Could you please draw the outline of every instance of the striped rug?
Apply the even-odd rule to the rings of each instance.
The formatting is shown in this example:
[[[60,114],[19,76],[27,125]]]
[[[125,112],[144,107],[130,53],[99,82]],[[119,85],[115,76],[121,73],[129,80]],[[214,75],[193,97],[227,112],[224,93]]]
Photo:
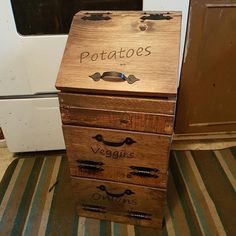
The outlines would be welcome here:
[[[167,207],[165,218],[165,225],[162,231],[130,225],[116,223],[102,220],[98,220],[76,216],[75,212],[74,201],[71,192],[71,187],[67,162],[66,158],[61,154],[39,155],[32,158],[25,156],[13,161],[7,170],[0,184],[0,235],[10,235],[14,236],[21,235],[50,235],[57,236],[61,235],[66,236],[74,235],[85,236],[143,236],[176,235],[184,236],[191,235],[228,235],[232,236],[236,235],[236,196],[235,192],[236,188],[236,148],[231,148],[218,151],[175,151],[171,153],[171,157],[170,166],[171,170],[169,175]]]

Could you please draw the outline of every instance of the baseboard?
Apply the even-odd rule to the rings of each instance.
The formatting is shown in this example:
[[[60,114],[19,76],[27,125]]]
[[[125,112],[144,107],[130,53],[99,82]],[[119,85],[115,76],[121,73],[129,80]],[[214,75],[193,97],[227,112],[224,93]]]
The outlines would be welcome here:
[[[234,132],[223,132],[221,133],[212,133],[192,134],[175,134],[173,135],[172,150],[207,150],[218,149],[222,149],[234,146],[236,146],[236,133]]]

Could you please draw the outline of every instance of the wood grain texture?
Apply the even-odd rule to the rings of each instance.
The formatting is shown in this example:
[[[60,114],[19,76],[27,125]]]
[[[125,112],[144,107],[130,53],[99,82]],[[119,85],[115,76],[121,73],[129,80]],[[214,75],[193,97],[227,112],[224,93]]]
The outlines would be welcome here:
[[[236,0],[225,0],[221,1],[215,0],[193,0],[191,1],[187,40],[186,38],[185,57],[183,64],[181,81],[180,85],[175,130],[176,134],[225,132],[236,131],[236,111],[235,107],[236,101],[236,82],[235,78],[236,72],[235,60],[236,54]]]
[[[166,191],[158,189],[137,186],[133,185],[88,179],[84,178],[72,178],[72,184],[76,201],[77,209],[78,214],[82,216],[104,219],[132,224],[135,224],[152,227],[161,228],[165,204]],[[138,219],[137,215],[144,216],[149,219]]]
[[[100,20],[94,21],[86,19],[91,15],[85,12],[80,12],[74,17],[59,72],[56,84],[57,88],[64,91],[75,91],[93,93],[120,94],[124,95],[131,94],[151,96],[175,96],[177,91],[177,80],[181,16],[178,11],[167,14],[163,12],[152,12],[151,14],[162,14],[163,19],[158,20],[146,19],[150,13],[138,12],[111,12],[111,14],[104,13],[104,17],[110,17],[110,20]],[[98,72],[101,74],[108,71],[115,71],[123,73],[126,77],[133,75],[140,80],[132,84],[125,82],[116,82],[111,77],[109,82],[102,79],[95,81],[88,76]],[[101,14],[103,12],[96,12]]]
[[[105,164],[101,165],[102,171],[90,169],[81,169],[79,163],[69,161],[70,172],[72,177],[82,177],[100,180],[111,181],[122,183],[125,183],[138,185],[156,188],[166,189],[167,185],[167,173],[162,173],[150,171],[150,176],[138,176],[138,171],[136,171],[131,168],[124,166],[110,166],[105,163]],[[85,158],[78,159],[82,161],[86,160],[86,158]],[[140,165],[137,167],[142,168]]]
[[[169,154],[176,102],[179,46],[181,17],[179,12],[166,13],[162,12],[80,12],[74,17],[56,83],[56,87],[62,91],[59,95],[60,107],[65,141],[74,192],[77,203],[77,211],[79,215],[145,226],[161,228],[165,203],[168,168]]]
[[[153,98],[142,98],[122,96],[111,96],[95,95],[87,94],[65,93],[60,93],[58,94],[60,105],[63,106],[70,106],[84,108],[98,109],[109,110],[115,110],[126,111],[141,112],[156,113],[173,115],[175,111],[176,99],[171,100],[162,98],[163,99]]]
[[[94,127],[108,128],[115,129],[136,131],[165,134],[172,134],[173,128],[174,117],[170,115],[166,115],[150,113],[142,113],[106,110],[90,109],[75,107],[67,106],[69,107],[60,107],[61,115],[63,124],[70,125],[76,125]]]
[[[155,187],[166,188],[167,180],[167,174],[171,136],[132,132],[120,131],[72,126],[63,126],[64,135],[68,159],[69,161],[71,175],[75,176],[79,176],[124,182]],[[117,144],[123,141],[127,138],[131,138],[135,143],[130,145],[124,144],[118,147],[110,146],[96,140],[94,137],[101,134],[105,141]],[[92,161],[103,164],[97,166],[94,163],[94,168],[81,168],[79,161]],[[141,172],[134,168],[133,167],[141,168]],[[146,174],[142,175],[142,169]],[[145,168],[152,168],[146,170]]]

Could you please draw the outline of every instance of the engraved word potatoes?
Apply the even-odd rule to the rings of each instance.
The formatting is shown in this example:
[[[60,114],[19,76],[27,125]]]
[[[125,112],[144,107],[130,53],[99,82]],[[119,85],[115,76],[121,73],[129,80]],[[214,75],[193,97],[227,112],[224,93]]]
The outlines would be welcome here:
[[[79,56],[80,62],[81,63],[85,62],[86,61],[108,60],[114,59],[113,60],[125,58],[130,58],[134,56],[139,56],[137,57],[144,56],[149,56],[151,53],[151,46],[148,46],[144,47],[139,47],[135,49],[131,48],[127,49],[119,48],[121,49],[109,51],[103,50],[101,52],[91,53],[87,51],[81,52]]]

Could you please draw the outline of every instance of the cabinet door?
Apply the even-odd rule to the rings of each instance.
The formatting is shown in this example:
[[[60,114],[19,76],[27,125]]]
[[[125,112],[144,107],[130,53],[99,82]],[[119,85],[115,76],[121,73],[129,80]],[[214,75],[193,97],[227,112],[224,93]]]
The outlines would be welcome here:
[[[184,58],[183,62],[182,75],[179,92],[179,97],[177,109],[176,127],[175,131],[177,134],[190,133],[199,133],[222,132],[236,131],[236,1],[218,0],[192,0],[190,4],[190,12]]]

